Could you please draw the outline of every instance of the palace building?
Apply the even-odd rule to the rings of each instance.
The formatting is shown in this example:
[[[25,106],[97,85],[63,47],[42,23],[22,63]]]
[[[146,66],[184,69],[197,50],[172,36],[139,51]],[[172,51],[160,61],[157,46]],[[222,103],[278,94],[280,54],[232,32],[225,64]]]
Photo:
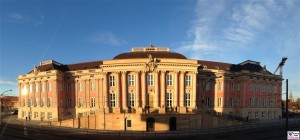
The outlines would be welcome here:
[[[259,62],[248,60],[239,64],[234,64],[190,59],[179,53],[171,52],[169,48],[151,46],[142,48],[132,48],[132,51],[117,55],[111,60],[105,60],[72,64],[62,64],[52,60],[42,62],[30,72],[26,74],[19,75],[18,79],[19,93],[19,110],[18,119],[24,119],[30,116],[32,120],[71,122],[74,128],[74,123],[80,128],[86,127],[98,129],[113,130],[139,130],[143,131],[172,130],[178,130],[188,128],[199,128],[220,126],[222,122],[220,118],[216,123],[216,116],[231,116],[231,118],[246,118],[250,120],[261,119],[273,119],[281,117],[281,93],[282,77],[271,73],[264,67],[260,66]],[[234,124],[229,121],[225,124]]]

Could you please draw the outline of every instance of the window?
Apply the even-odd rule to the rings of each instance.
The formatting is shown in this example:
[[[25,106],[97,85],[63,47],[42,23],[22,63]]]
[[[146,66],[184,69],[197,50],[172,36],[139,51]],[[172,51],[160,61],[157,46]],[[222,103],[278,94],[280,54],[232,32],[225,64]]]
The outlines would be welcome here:
[[[190,93],[186,93],[185,96],[185,105],[186,107],[190,107]]]
[[[277,93],[277,86],[274,86],[274,91],[272,92]]]
[[[110,96],[110,107],[116,107],[116,98],[114,93],[111,93]]]
[[[95,97],[91,98],[91,107],[95,107],[95,98],[93,98]]]
[[[63,89],[62,84],[59,84],[59,91],[63,91]]]
[[[275,100],[272,102],[274,103],[274,107],[277,107],[277,101]]]
[[[211,82],[209,80],[206,84],[206,85],[205,89],[208,90],[210,90],[210,86]]]
[[[261,115],[262,115],[262,119],[263,118],[265,117],[265,113],[263,111]]]
[[[134,107],[134,93],[128,93],[128,106],[130,107]]]
[[[231,98],[230,97],[229,102],[230,107],[233,107],[233,98]]]
[[[45,117],[45,112],[41,112],[41,118],[44,119]]]
[[[80,83],[77,84],[79,84],[78,87],[79,89],[77,90],[82,91],[83,91],[82,85],[81,81]]]
[[[166,107],[171,107],[172,105],[172,93],[167,93],[166,96]]]
[[[262,92],[265,92],[265,86],[266,85],[262,84]]]
[[[222,91],[222,82],[218,82],[218,90],[221,91]]]
[[[27,106],[26,105],[26,99],[23,99],[23,107]]]
[[[48,87],[47,85],[48,89],[47,91],[49,91],[50,93],[51,89],[51,83],[48,83]]]
[[[32,99],[29,99],[28,104],[29,102],[28,106],[31,107],[32,105]]]
[[[83,105],[83,99],[82,98],[78,98],[78,107],[82,107]]]
[[[208,97],[206,97],[206,107],[209,107],[210,105],[210,98]]]
[[[271,85],[267,85],[268,89],[269,94],[271,91]]]
[[[248,118],[252,118],[252,112],[248,112]]]
[[[40,91],[39,90],[39,84],[36,84],[35,87],[36,88],[35,91],[36,92]]]
[[[258,107],[259,105],[259,103],[258,98],[255,98],[255,106]]]
[[[67,99],[67,107],[71,107],[71,99],[69,99],[71,98]]]
[[[38,106],[38,99],[36,97],[35,102],[35,106],[34,104],[35,107]]]
[[[273,100],[269,99],[269,107],[273,106],[272,105],[272,101]]]
[[[134,75],[128,75],[128,86],[134,86]]]
[[[115,77],[113,76],[109,76],[109,85],[110,87],[114,87],[115,85]]]
[[[253,87],[252,83],[249,83],[249,91],[252,91],[252,85]]]
[[[47,105],[48,107],[52,107],[52,98],[48,98],[47,101]]]
[[[234,83],[230,83],[230,91],[234,91]]]
[[[33,86],[34,85],[30,84],[30,87],[29,90],[31,94],[33,91]]]
[[[239,83],[237,83],[237,91],[240,91],[241,89],[241,84]]]
[[[71,91],[71,84],[69,82],[67,85],[67,91]]]
[[[44,107],[45,105],[45,98],[42,98],[42,102],[41,107]]]
[[[191,75],[186,75],[185,78],[185,85],[187,86],[191,86]]]
[[[47,117],[48,119],[52,119],[52,112],[48,112],[48,116]]]
[[[262,106],[263,105],[264,108],[266,105],[266,99],[264,97],[263,102]]]
[[[45,92],[45,85],[46,84],[42,83],[42,92]]]
[[[218,98],[218,107],[221,107],[222,105],[222,98]]]
[[[95,82],[93,80],[91,83],[91,91],[95,91]]]
[[[36,118],[37,120],[38,116],[38,112],[34,112],[34,118]]]
[[[249,98],[248,103],[248,107],[251,107],[252,105],[252,98]]]
[[[148,86],[153,86],[154,85],[154,81],[153,78],[154,80],[154,75],[153,74],[149,74],[147,78],[147,82]]]
[[[256,87],[256,92],[259,92],[260,91],[260,87],[258,83]]]
[[[131,127],[132,126],[131,121],[130,119],[127,119],[127,123],[126,121],[127,127]]]
[[[258,118],[258,112],[255,112],[255,118]]]
[[[167,86],[172,86],[173,84],[172,79],[173,81],[172,75],[168,74],[167,77]]]

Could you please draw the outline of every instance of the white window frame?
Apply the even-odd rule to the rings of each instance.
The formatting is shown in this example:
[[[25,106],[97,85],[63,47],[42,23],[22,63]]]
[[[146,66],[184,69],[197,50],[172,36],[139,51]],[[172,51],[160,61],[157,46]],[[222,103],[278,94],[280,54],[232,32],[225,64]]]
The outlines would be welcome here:
[[[78,84],[78,89],[79,91],[83,91],[82,83],[80,81]]]
[[[167,86],[173,86],[173,75],[171,74],[167,74],[166,78],[167,80]]]
[[[147,81],[148,86],[154,86],[154,75],[152,74],[148,74]]]
[[[71,107],[71,103],[72,103],[70,98],[68,98],[67,101],[67,107]]]
[[[128,77],[128,86],[134,86],[134,75],[130,74],[126,77]]]
[[[114,93],[110,93],[110,106],[111,108],[115,108],[116,106],[116,94]]]
[[[134,93],[128,93],[128,107],[134,107],[135,102],[134,97]]]
[[[193,76],[189,75],[185,75],[185,85],[188,87],[192,86],[191,85],[191,77]]]
[[[248,101],[248,107],[252,107],[252,98],[249,98]]]
[[[169,91],[166,95],[166,107],[172,107],[172,103],[173,101],[172,102],[173,97],[172,99],[172,93],[169,93]]]
[[[68,83],[67,86],[67,91],[71,91],[71,83]]]
[[[91,107],[96,107],[95,102],[96,104],[95,99],[97,98],[93,97],[91,99]]]
[[[237,83],[237,91],[241,91],[241,83]]]
[[[218,107],[222,107],[222,98],[220,96],[218,99]]]
[[[38,112],[34,112],[34,118],[37,119],[38,119]]]
[[[42,98],[41,107],[44,107],[45,105],[45,98]]]
[[[111,75],[109,77],[109,85],[110,87],[114,87],[115,85],[115,76]]]
[[[186,107],[190,107],[191,105],[191,94],[189,93],[185,93],[185,105]]]
[[[52,107],[52,98],[47,98],[47,107]]]
[[[205,103],[206,107],[210,107],[210,98],[208,97],[206,97],[206,102]]]
[[[51,120],[52,118],[52,112],[48,112],[47,115],[47,119]]]
[[[253,83],[251,81],[249,84],[249,91],[253,91]]]
[[[277,86],[275,84],[273,93],[277,93]]]
[[[232,81],[230,84],[230,91],[234,91],[234,83]]]
[[[37,107],[38,105],[38,97],[37,99],[36,97],[34,106]]]
[[[79,109],[81,107],[83,107],[83,99],[84,98],[80,97],[78,99],[78,105]]]
[[[222,82],[218,82],[218,90],[221,91],[222,91]]]
[[[95,91],[95,82],[93,81],[91,81],[91,91]]]

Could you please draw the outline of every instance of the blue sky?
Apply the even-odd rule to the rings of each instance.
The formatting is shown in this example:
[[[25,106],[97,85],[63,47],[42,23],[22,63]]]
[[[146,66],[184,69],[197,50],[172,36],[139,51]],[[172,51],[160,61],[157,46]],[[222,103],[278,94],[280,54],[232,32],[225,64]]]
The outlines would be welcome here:
[[[110,1],[106,0],[72,1],[67,0],[59,1],[42,0],[18,1],[0,0],[0,92],[10,89],[15,90],[7,94],[17,95],[17,76],[32,71],[34,64],[38,66],[41,61],[52,59],[64,64],[111,59],[117,54],[130,51],[132,47],[149,46],[150,42],[155,46],[161,46],[170,47],[174,51],[184,54],[189,58],[232,63],[237,64],[249,59],[261,62],[261,65],[266,65],[269,71],[274,72],[282,58],[287,55],[288,59],[284,68],[284,78],[289,78],[289,88],[295,97],[300,97],[300,0],[266,0],[262,1],[214,0],[192,0],[188,1],[180,0],[173,1],[169,0],[162,1],[138,0],[123,1],[119,0]]]

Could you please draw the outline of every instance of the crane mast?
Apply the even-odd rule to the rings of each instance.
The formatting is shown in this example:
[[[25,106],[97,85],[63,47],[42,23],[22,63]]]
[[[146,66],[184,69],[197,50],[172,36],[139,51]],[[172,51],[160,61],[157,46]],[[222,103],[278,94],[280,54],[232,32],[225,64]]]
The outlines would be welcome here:
[[[282,76],[282,69],[284,65],[286,60],[287,60],[287,57],[283,57],[281,61],[273,74],[275,74],[279,69],[280,71],[280,76]]]

